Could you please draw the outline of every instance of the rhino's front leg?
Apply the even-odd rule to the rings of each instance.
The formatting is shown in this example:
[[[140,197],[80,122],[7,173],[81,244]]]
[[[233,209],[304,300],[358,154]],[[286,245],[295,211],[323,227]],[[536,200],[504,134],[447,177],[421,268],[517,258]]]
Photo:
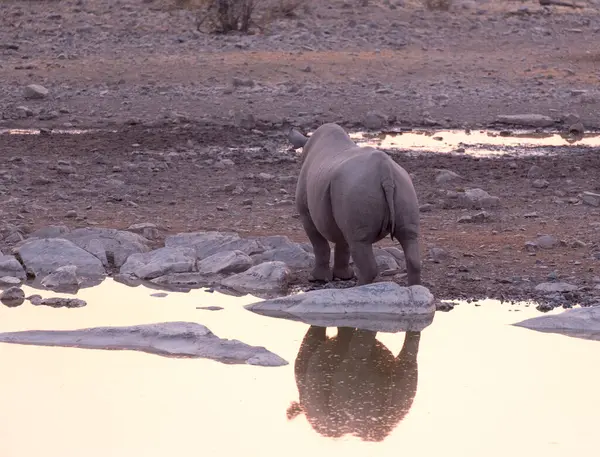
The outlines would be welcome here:
[[[316,281],[331,281],[332,275],[330,264],[331,250],[328,242],[317,229],[312,220],[309,214],[300,213],[300,217],[306,233],[313,247],[315,258],[315,265],[312,274],[311,280]]]
[[[348,243],[344,241],[335,244],[334,253],[333,278],[344,280],[348,280],[354,278],[354,272],[352,268],[349,263],[350,261],[350,249]]]

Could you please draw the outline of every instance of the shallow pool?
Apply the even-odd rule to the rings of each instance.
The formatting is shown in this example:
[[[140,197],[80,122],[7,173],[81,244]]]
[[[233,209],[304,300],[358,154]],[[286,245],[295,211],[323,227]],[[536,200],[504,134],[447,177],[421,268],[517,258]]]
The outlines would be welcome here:
[[[134,289],[107,279],[102,285],[77,294],[89,304],[80,309],[53,309],[25,304],[16,308],[0,307],[0,332],[34,329],[72,329],[101,326],[117,326],[170,321],[189,321],[204,324],[220,337],[238,339],[249,344],[265,347],[291,363],[281,367],[229,365],[210,360],[169,358],[135,351],[115,351],[0,344],[0,361],[3,375],[0,384],[1,426],[0,456],[15,457],[116,457],[180,455],[245,456],[312,456],[339,453],[345,456],[443,455],[448,456],[552,456],[595,455],[600,376],[598,342],[536,332],[509,325],[540,313],[533,307],[502,305],[493,301],[472,304],[462,303],[449,313],[437,313],[432,324],[408,342],[409,356],[399,365],[393,361],[403,347],[404,333],[378,335],[377,349],[354,353],[353,357],[336,356],[336,350],[321,351],[306,370],[297,369],[304,398],[300,403],[294,364],[309,325],[260,316],[243,309],[243,305],[257,300],[252,297],[232,297],[198,290],[187,293],[171,293],[162,298],[150,296],[156,291],[141,286]],[[217,305],[225,308],[217,312],[196,308]],[[24,286],[27,294],[41,292]],[[61,295],[42,291],[43,297]],[[342,435],[345,430],[362,436]]]

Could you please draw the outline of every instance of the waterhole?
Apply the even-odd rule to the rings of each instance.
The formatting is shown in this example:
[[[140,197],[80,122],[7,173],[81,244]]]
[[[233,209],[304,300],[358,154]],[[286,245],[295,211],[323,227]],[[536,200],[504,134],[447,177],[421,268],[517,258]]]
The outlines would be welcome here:
[[[27,303],[15,308],[0,307],[0,333],[27,330],[64,330],[103,326],[123,326],[175,321],[202,323],[218,336],[268,348],[290,364],[274,367],[223,364],[213,360],[163,357],[134,350],[99,350],[0,343],[0,360],[3,376],[0,382],[1,426],[0,456],[115,457],[181,455],[293,456],[322,455],[369,456],[416,455],[482,456],[531,455],[558,456],[589,455],[596,446],[597,412],[600,408],[598,342],[533,331],[509,325],[539,314],[532,305],[502,305],[495,301],[479,301],[478,305],[462,303],[449,313],[436,313],[434,321],[419,334],[379,333],[375,342],[365,350],[358,345],[340,353],[339,344],[311,345],[308,324],[260,316],[244,309],[244,305],[258,300],[251,296],[233,297],[201,290],[152,296],[157,291],[141,286],[133,288],[108,280],[96,287],[82,290],[76,295],[88,303],[79,309],[55,309]],[[25,294],[38,293],[45,297],[61,295],[24,286]]]

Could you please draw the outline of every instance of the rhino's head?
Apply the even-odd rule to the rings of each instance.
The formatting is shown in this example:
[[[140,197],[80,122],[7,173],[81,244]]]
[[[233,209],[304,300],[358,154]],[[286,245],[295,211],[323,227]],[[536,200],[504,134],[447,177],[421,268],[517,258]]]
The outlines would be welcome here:
[[[297,129],[291,128],[287,136],[288,139],[294,148],[297,149],[303,147],[304,147],[308,140],[308,138],[299,131]]]

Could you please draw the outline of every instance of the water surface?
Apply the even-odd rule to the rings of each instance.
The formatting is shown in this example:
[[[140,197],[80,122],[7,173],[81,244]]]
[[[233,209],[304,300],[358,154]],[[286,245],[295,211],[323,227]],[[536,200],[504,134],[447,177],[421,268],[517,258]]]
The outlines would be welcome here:
[[[463,457],[550,456],[595,455],[600,376],[598,342],[533,331],[508,325],[539,314],[534,308],[481,301],[479,306],[463,303],[448,313],[437,313],[432,324],[421,332],[418,354],[418,380],[413,402],[402,419],[381,442],[369,442],[347,435],[332,439],[313,429],[303,412],[288,420],[288,412],[299,399],[293,366],[308,324],[263,317],[242,309],[243,305],[257,300],[249,296],[239,298],[201,291],[170,293],[164,299],[150,296],[154,291],[141,286],[134,289],[108,280],[98,287],[83,290],[77,295],[89,303],[81,309],[53,309],[26,304],[12,309],[0,306],[0,332],[33,329],[70,329],[110,325],[127,325],[168,321],[194,321],[205,325],[219,336],[266,347],[290,362],[288,366],[271,368],[224,364],[203,359],[171,359],[133,351],[109,351],[0,344],[0,361],[3,375],[0,384],[1,426],[0,456],[15,457],[115,457],[181,455],[285,456],[332,455],[356,456],[439,455]],[[349,405],[363,405],[356,397],[382,398],[363,390],[367,384],[347,381],[358,392],[343,391],[344,372],[338,375],[338,395],[346,395]],[[395,357],[403,346],[404,333],[377,335]],[[223,306],[221,311],[197,310],[198,306]],[[349,420],[365,416],[364,411],[350,411]],[[27,294],[40,292],[26,287]],[[58,295],[43,291],[44,297]]]
[[[417,131],[371,133],[359,132],[350,135],[360,145],[368,145],[384,149],[398,149],[419,152],[452,153],[482,156],[499,156],[508,154],[521,156],[532,155],[547,155],[558,152],[557,147],[577,146],[584,147],[600,147],[600,132],[594,132],[577,135],[565,133],[541,133],[528,131],[458,130],[421,130]]]

